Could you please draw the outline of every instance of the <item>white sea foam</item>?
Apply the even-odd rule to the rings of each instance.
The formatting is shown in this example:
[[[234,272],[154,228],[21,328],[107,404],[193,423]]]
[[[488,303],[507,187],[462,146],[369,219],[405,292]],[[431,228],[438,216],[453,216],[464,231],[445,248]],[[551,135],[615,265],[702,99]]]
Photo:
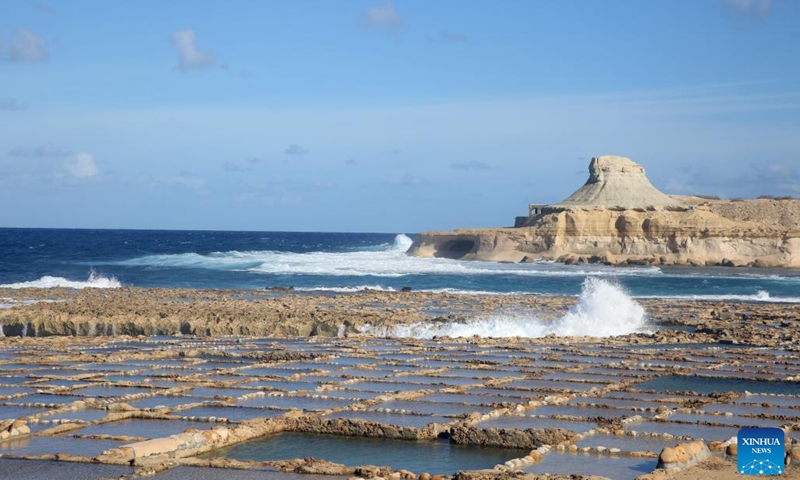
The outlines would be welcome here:
[[[297,291],[318,292],[348,293],[354,293],[367,291],[394,292],[398,291],[394,288],[377,285],[360,285],[358,286],[328,287],[304,287],[296,288]]]
[[[630,295],[634,299],[652,299],[686,301],[731,301],[777,303],[800,303],[800,297],[772,297],[769,292],[762,290],[752,295],[721,294],[717,295],[670,295],[666,296],[654,295]],[[432,293],[441,293],[454,295],[475,296],[510,296],[540,294],[545,294],[540,292],[522,291],[510,291],[506,292],[479,290],[472,290],[449,288],[436,288],[434,289],[414,289],[415,292]],[[296,288],[297,291],[329,292],[336,293],[353,293],[369,291],[397,292],[396,288],[377,285],[360,285],[356,286],[328,287],[305,287]],[[579,295],[560,295],[576,297]],[[555,294],[546,294],[552,296]]]
[[[373,291],[394,292],[399,291],[395,288],[378,285],[360,285],[356,286],[326,287],[299,287],[294,290],[301,291],[327,292],[342,293],[356,293],[370,290]],[[415,292],[430,293],[443,293],[455,295],[492,296],[502,296],[525,295],[533,293],[531,292],[518,291],[506,292],[499,292],[480,290],[470,290],[450,288],[436,288],[434,289],[414,289]]]
[[[193,253],[166,255],[151,255],[113,263],[118,265],[133,266],[197,268],[242,271],[255,273],[293,275],[350,276],[398,277],[420,274],[449,275],[504,275],[527,276],[574,276],[599,275],[618,276],[661,275],[660,269],[654,267],[621,269],[604,266],[567,266],[550,262],[543,262],[531,264],[503,264],[492,262],[464,261],[410,257],[405,254],[413,241],[407,236],[402,234],[396,237],[392,245],[346,252],[316,252],[302,253],[267,251],[238,251],[216,252],[205,255]]]
[[[521,314],[496,315],[472,319],[466,322],[423,322],[407,325],[400,325],[387,330],[365,327],[364,332],[381,336],[398,337],[431,338],[436,336],[465,337],[477,336],[484,337],[517,337],[538,338],[553,334],[560,336],[578,336],[605,337],[650,331],[645,310],[619,286],[602,279],[589,276],[585,281],[577,303],[562,317],[554,321],[544,321],[534,316]]]
[[[768,291],[760,290],[755,294],[723,294],[691,295],[646,296],[641,296],[636,298],[652,298],[664,300],[680,300],[717,301],[730,301],[753,302],[778,303],[800,303],[800,297],[773,297]]]
[[[4,298],[0,298],[0,301],[7,303],[0,303],[0,309],[8,309],[17,307],[22,306],[26,306],[33,305],[39,303],[58,303],[64,300],[48,299],[24,299]]]
[[[9,288],[13,289],[30,288],[51,288],[58,287],[79,289],[88,288],[117,288],[121,287],[120,282],[114,277],[106,277],[92,271],[86,281],[77,281],[71,280],[61,277],[45,276],[33,281],[13,283],[11,284],[0,284],[0,288]]]

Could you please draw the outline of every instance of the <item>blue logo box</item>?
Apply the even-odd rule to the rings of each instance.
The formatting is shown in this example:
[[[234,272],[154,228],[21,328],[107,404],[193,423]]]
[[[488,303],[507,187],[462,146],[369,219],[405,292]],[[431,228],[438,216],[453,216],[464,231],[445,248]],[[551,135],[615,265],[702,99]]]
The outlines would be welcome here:
[[[738,472],[745,475],[781,475],[784,470],[784,431],[779,428],[741,428],[738,433]]]

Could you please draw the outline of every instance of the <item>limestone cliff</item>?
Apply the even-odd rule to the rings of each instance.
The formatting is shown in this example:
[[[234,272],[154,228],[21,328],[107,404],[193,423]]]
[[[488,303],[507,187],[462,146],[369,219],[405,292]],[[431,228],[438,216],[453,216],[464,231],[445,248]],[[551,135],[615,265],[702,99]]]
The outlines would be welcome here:
[[[727,201],[664,195],[649,183],[641,166],[624,157],[596,157],[590,163],[590,178],[578,191],[560,203],[544,207],[539,214],[517,220],[518,228],[466,229],[450,232],[429,232],[418,235],[408,253],[415,256],[515,262],[541,259],[567,262],[600,262],[616,264],[704,265],[800,267],[800,200],[757,200]]]

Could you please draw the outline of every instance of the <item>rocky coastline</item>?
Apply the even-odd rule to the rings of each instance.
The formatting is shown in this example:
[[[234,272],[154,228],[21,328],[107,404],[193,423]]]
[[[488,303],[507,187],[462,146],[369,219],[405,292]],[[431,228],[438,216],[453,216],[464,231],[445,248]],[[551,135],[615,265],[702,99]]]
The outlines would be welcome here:
[[[588,182],[565,201],[552,205],[532,206],[530,216],[517,218],[514,228],[461,229],[450,232],[426,232],[418,235],[408,252],[412,256],[507,262],[528,262],[543,260],[567,263],[603,263],[613,265],[677,265],[702,266],[800,267],[800,200],[764,198],[751,200],[737,199],[729,200],[692,196],[668,196],[655,189],[647,179],[641,166],[624,157],[594,157],[589,167],[590,176]]]
[[[217,337],[231,335],[270,337],[332,337],[371,336],[364,330],[386,331],[395,326],[424,322],[446,323],[467,321],[478,316],[519,312],[547,321],[562,317],[576,302],[575,297],[530,295],[469,295],[421,292],[387,292],[367,289],[356,293],[294,292],[183,289],[126,287],[118,289],[0,289],[0,297],[17,302],[19,307],[0,310],[0,324],[4,337],[88,336],[151,336],[155,335]],[[795,312],[782,303],[762,302],[754,303],[723,301],[639,299],[657,330],[653,335],[637,333],[604,339],[601,341],[643,343],[668,341],[725,342],[764,344],[800,342],[800,333]]]

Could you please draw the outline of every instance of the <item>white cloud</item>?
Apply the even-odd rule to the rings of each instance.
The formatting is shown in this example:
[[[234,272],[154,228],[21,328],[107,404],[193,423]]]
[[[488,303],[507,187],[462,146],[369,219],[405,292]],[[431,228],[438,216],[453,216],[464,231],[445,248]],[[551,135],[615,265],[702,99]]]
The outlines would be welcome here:
[[[178,62],[177,69],[181,71],[187,71],[193,69],[198,69],[212,67],[216,61],[215,55],[210,52],[203,52],[198,49],[195,32],[190,29],[171,32],[172,42],[178,53],[179,58]]]
[[[79,153],[67,156],[64,161],[64,168],[71,176],[78,178],[87,178],[97,175],[99,171],[95,163],[94,158],[89,152],[80,152]]]
[[[727,7],[734,12],[743,16],[756,17],[764,17],[770,12],[772,5],[772,0],[725,0]]]
[[[392,2],[387,2],[381,5],[364,8],[363,17],[364,25],[368,28],[395,30],[402,30],[405,26],[405,22],[397,13]]]
[[[49,58],[49,54],[47,42],[44,38],[29,31],[23,28],[18,28],[14,37],[5,45],[0,44],[0,58],[12,62],[29,62],[33,63],[44,62]]]

